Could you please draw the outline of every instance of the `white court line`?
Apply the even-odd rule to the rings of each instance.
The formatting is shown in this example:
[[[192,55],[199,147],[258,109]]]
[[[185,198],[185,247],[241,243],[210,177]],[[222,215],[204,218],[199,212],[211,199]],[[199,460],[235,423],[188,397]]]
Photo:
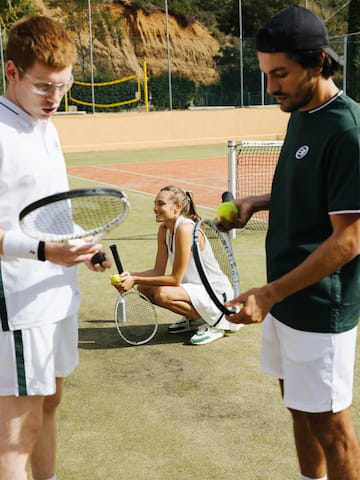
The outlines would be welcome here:
[[[249,138],[250,134],[245,137],[239,136],[237,131],[237,134],[218,137],[197,137],[169,139],[155,139],[120,142],[105,142],[97,143],[75,144],[63,144],[64,149],[77,148],[75,149],[84,148],[95,148],[100,151],[104,149],[104,147],[117,147],[133,145],[150,145],[150,146],[158,144],[174,144],[184,146],[192,146],[194,142],[197,144],[205,144],[208,142],[215,143],[219,142],[220,143],[225,142],[232,138],[236,138],[239,140]],[[277,138],[280,133],[257,134],[251,134],[251,138],[268,138],[270,137]]]
[[[119,189],[119,185],[106,182],[93,179],[89,179],[81,177],[79,177],[75,175],[69,175],[70,178],[72,178],[80,180],[84,182],[89,182],[91,183],[103,185],[110,186],[114,188]],[[143,195],[154,198],[154,194],[153,194],[139,190],[126,187],[124,187],[124,190]],[[197,207],[211,210],[215,210],[215,208],[207,205],[203,205],[196,203]]]

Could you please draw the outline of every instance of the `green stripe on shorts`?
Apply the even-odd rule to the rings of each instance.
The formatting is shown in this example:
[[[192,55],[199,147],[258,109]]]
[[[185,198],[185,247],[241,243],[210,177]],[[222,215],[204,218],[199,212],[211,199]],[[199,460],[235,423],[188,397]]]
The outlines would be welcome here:
[[[22,330],[18,330],[13,332],[14,333],[15,349],[16,358],[17,374],[18,387],[19,391],[19,395],[22,396],[27,395],[26,378],[24,358],[23,342],[22,335]]]

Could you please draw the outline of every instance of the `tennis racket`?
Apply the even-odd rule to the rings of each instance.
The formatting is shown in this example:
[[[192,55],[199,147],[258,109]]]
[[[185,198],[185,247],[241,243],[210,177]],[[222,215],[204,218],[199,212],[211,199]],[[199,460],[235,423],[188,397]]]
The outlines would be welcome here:
[[[150,341],[156,334],[158,327],[158,317],[154,306],[149,299],[135,288],[134,288],[119,296],[115,306],[114,317],[117,330],[121,338],[127,343],[135,346],[144,344]],[[124,271],[118,252],[116,245],[109,245],[119,274]]]
[[[209,296],[216,306],[223,314],[230,315],[235,313],[236,309],[230,309],[225,306],[224,303],[231,300],[240,294],[240,283],[237,268],[229,235],[220,231],[217,227],[215,220],[204,219],[197,222],[194,227],[192,248],[195,264],[201,280]],[[222,196],[222,201],[231,201],[233,198],[231,192],[224,192]],[[221,320],[221,316],[217,323]]]
[[[224,193],[223,191],[221,198],[223,203],[232,201],[234,198],[233,193],[229,191],[225,191]]]
[[[66,191],[42,198],[26,206],[19,214],[20,227],[24,233],[40,241],[48,242],[69,243],[75,245],[79,245],[87,239],[94,243],[98,242],[102,237],[125,219],[129,211],[129,202],[127,196],[119,190],[104,188],[85,188]],[[103,262],[105,258],[103,254],[99,252],[92,257],[92,264]]]

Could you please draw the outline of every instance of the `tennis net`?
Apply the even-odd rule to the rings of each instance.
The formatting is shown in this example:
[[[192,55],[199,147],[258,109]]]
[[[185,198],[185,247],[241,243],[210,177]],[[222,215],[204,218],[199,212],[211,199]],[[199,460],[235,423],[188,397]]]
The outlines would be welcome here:
[[[282,145],[284,141],[244,141],[238,142],[234,140],[228,140],[228,153],[229,189],[237,199],[249,196],[266,194],[270,192],[274,172]],[[246,227],[252,230],[266,230],[268,222],[268,211],[262,211],[255,214]]]

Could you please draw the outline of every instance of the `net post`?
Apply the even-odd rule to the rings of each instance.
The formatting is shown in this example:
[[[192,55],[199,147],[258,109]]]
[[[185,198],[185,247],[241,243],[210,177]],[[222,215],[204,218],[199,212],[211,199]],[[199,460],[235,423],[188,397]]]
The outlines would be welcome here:
[[[228,156],[228,189],[232,194],[235,199],[237,195],[236,188],[236,176],[237,154],[237,144],[236,140],[232,139],[233,140],[228,140],[227,146]],[[232,229],[230,233],[230,238],[232,239],[236,238],[236,229]]]

